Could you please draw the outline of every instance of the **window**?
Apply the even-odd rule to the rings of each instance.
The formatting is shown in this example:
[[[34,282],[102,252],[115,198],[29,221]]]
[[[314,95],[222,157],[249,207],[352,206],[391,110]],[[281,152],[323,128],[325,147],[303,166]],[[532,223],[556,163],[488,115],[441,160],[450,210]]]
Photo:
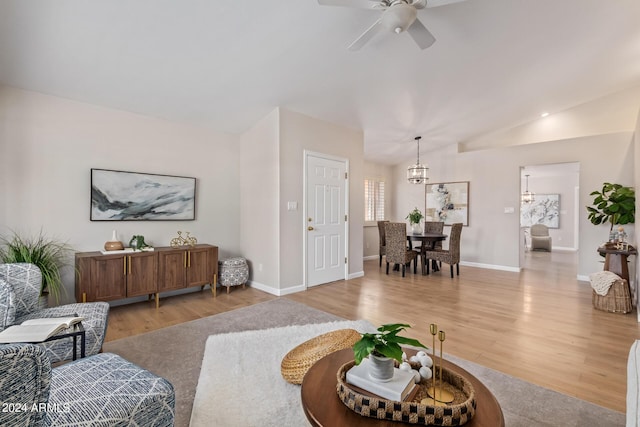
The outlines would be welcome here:
[[[385,184],[384,181],[372,179],[365,179],[364,183],[365,191],[365,221],[377,221],[385,219],[384,204],[385,206],[384,191]]]

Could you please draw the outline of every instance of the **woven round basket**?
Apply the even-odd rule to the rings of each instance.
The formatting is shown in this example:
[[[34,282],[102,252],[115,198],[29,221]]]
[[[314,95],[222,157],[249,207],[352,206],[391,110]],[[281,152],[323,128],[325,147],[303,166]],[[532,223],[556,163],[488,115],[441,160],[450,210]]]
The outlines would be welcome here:
[[[399,421],[412,424],[447,426],[457,426],[465,424],[475,415],[476,405],[474,388],[470,382],[459,374],[445,368],[442,369],[442,379],[445,389],[453,393],[455,397],[453,402],[444,406],[437,406],[420,403],[427,397],[427,391],[432,385],[432,380],[423,380],[417,385],[418,389],[411,400],[402,402],[389,400],[364,392],[360,389],[351,385],[346,382],[346,372],[355,365],[354,360],[343,365],[337,372],[337,393],[341,401],[350,409],[363,416],[392,421]],[[439,369],[435,369],[435,373],[439,376]]]
[[[341,329],[322,334],[299,345],[290,351],[283,359],[281,363],[281,373],[283,378],[287,381],[293,384],[301,384],[305,374],[316,362],[330,353],[351,347],[361,339],[361,334],[357,331],[353,329]]]

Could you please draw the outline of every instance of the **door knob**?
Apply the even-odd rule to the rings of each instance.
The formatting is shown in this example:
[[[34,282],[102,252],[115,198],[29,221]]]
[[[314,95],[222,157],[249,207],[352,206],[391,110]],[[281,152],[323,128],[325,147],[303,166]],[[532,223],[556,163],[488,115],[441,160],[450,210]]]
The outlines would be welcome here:
[[[308,231],[310,231],[314,230],[314,227],[312,226],[308,226]]]

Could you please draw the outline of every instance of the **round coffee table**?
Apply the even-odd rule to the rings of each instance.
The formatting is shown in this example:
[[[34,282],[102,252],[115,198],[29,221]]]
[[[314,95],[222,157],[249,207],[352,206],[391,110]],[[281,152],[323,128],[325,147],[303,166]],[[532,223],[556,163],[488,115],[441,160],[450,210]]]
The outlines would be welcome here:
[[[353,359],[353,350],[349,348],[328,355],[317,362],[306,374],[302,382],[301,393],[302,406],[307,418],[313,426],[331,427],[342,426],[357,427],[362,426],[391,427],[406,423],[394,421],[380,420],[359,415],[343,404],[338,397],[336,389],[337,382],[336,375],[339,367]],[[477,406],[475,416],[464,426],[475,427],[504,427],[504,417],[499,404],[493,395],[479,380],[462,368],[444,359],[443,366],[462,375],[472,383],[475,391]],[[407,353],[411,355],[410,349]]]

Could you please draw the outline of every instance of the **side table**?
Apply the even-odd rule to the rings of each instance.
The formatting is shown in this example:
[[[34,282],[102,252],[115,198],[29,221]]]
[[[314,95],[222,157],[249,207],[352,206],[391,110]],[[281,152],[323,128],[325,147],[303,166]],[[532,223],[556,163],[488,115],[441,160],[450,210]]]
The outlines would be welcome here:
[[[605,255],[604,271],[610,271],[616,274],[620,277],[627,280],[628,283],[630,279],[628,265],[628,256],[633,255],[637,255],[637,250],[630,245],[628,250],[620,250],[613,247],[610,248],[606,246],[601,246],[597,249],[599,253]]]
[[[301,399],[304,412],[311,425],[327,427],[341,426],[358,427],[364,426],[385,427],[397,427],[401,425],[415,425],[395,421],[381,420],[374,418],[362,416],[351,410],[340,401],[336,389],[338,368],[353,359],[353,350],[349,348],[327,355],[310,368],[304,377],[301,389]],[[500,406],[496,399],[486,386],[475,377],[460,367],[444,359],[443,366],[462,375],[471,382],[475,390],[477,407],[475,415],[465,426],[470,427],[505,427],[504,417]],[[408,355],[415,354],[415,351],[407,350]]]
[[[73,325],[73,331],[62,334],[52,336],[42,342],[47,342],[71,337],[73,341],[73,347],[72,360],[77,360],[77,342],[78,336],[80,339],[80,357],[83,358],[85,357],[85,351],[86,333],[81,321]]]

